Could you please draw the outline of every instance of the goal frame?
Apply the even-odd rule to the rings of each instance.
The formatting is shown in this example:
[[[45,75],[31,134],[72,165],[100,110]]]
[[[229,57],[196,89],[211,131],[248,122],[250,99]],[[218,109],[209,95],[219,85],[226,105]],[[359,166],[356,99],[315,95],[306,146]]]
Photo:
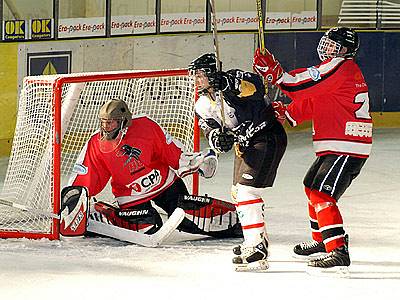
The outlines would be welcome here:
[[[61,158],[62,136],[61,132],[62,128],[61,119],[62,94],[63,86],[66,84],[87,82],[113,80],[120,80],[127,79],[175,76],[189,76],[188,69],[166,69],[164,70],[143,70],[124,71],[113,73],[111,72],[106,74],[98,73],[86,73],[66,74],[67,76],[57,78],[52,85],[52,118],[54,123],[52,139],[53,157],[54,164],[52,169],[53,185],[53,211],[52,213],[59,216],[60,212],[61,184]],[[59,229],[60,223],[59,219],[53,217],[51,233],[35,233],[15,231],[0,231],[0,238],[23,238],[34,239],[47,238],[51,240],[58,240],[60,237]],[[200,151],[200,132],[196,115],[194,121],[193,151]],[[199,176],[195,172],[192,179],[192,194],[198,194],[199,190]],[[195,97],[194,101],[197,101],[198,95],[196,87],[195,89]],[[35,79],[35,82],[40,82],[40,79]],[[29,77],[24,80],[31,80]]]

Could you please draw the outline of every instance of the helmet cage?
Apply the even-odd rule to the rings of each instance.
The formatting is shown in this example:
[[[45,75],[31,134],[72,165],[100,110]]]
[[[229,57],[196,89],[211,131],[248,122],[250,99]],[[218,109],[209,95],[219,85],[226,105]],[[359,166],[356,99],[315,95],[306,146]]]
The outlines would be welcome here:
[[[217,70],[217,62],[216,57],[214,53],[208,53],[202,55],[191,62],[188,67],[189,73],[194,79],[197,74],[201,74],[201,70],[203,73],[207,78],[210,84],[211,83],[212,83],[216,76]],[[204,86],[199,88],[198,92],[200,93],[198,94],[207,94],[207,90],[210,86],[209,84],[208,86]]]
[[[118,135],[122,128],[124,128],[124,123],[126,123],[126,121],[121,118],[120,119],[116,119],[100,118],[100,136],[101,140],[110,140],[115,139]],[[103,127],[103,122],[107,122],[108,121],[115,121],[117,122],[117,126],[114,128],[110,130],[106,130],[104,126]]]
[[[321,61],[323,61],[329,58],[331,58],[339,56],[340,51],[343,47],[338,43],[331,39],[326,35],[324,35],[320,40],[318,45],[317,48],[317,52]]]

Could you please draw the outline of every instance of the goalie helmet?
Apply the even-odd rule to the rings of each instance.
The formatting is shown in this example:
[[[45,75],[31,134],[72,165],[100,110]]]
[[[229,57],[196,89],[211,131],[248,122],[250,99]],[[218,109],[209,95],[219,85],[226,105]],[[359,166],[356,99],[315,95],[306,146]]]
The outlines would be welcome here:
[[[346,27],[335,27],[328,30],[320,40],[317,49],[318,54],[321,61],[334,57],[354,57],[356,54],[359,47],[359,38],[356,32],[350,28]],[[344,47],[347,49],[344,53],[342,50]]]
[[[126,132],[128,127],[131,123],[132,118],[132,114],[129,109],[127,105],[123,100],[115,99],[111,99],[106,102],[100,109],[99,113],[100,125],[100,147],[102,151],[106,153],[114,150],[119,144]]]
[[[191,62],[188,67],[191,76],[195,76],[200,74],[204,74],[207,78],[209,82],[202,84],[204,83],[198,84],[197,81],[198,89],[199,94],[206,93],[208,88],[209,88],[211,83],[215,80],[216,76],[218,70],[216,57],[214,53],[208,53],[202,55]]]

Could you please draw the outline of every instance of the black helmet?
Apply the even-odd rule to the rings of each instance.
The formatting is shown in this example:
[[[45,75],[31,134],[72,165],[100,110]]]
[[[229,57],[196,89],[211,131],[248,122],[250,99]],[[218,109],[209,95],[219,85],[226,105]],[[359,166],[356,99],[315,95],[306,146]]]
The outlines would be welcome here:
[[[191,62],[188,67],[189,71],[203,70],[207,77],[211,76],[217,72],[217,68],[216,57],[214,53],[208,53],[202,55]]]
[[[200,70],[203,71],[208,80],[209,84],[212,85],[216,79],[217,72],[218,70],[216,57],[214,53],[208,53],[202,55],[191,62],[188,67],[189,70],[191,75],[195,75],[196,71]],[[208,86],[198,90],[199,95],[200,94],[207,94],[208,92]],[[222,65],[221,61],[219,65]]]
[[[319,56],[322,61],[328,58],[340,56],[343,57],[351,57],[355,56],[359,47],[359,38],[356,32],[350,28],[346,27],[335,27],[328,30],[320,40],[317,50]],[[346,52],[342,54],[339,53],[343,47],[348,48]]]

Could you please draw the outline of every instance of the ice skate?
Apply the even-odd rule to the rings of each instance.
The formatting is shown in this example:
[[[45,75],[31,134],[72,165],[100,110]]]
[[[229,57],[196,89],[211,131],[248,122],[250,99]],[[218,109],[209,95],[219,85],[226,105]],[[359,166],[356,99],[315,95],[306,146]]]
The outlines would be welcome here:
[[[325,255],[327,253],[323,242],[319,242],[312,240],[304,242],[303,242],[296,245],[295,246],[293,250],[293,257],[297,259],[306,260],[312,260]],[[349,239],[348,235],[347,234],[344,236],[344,240],[347,247],[348,247]]]
[[[262,271],[268,269],[269,267],[267,259],[268,255],[268,251],[267,246],[265,243],[265,238],[263,241],[255,246],[245,246],[243,245],[239,246],[241,254],[233,258],[232,263],[233,261],[235,271],[241,272],[252,271]]]
[[[232,249],[234,255],[240,256],[242,253],[242,249],[244,246],[245,245],[241,244],[236,246]],[[268,240],[265,238],[264,237],[264,242],[266,246],[267,250],[268,248],[268,244],[269,246]]]
[[[293,249],[293,257],[297,259],[305,260],[309,260],[320,256],[327,253],[326,252],[325,246],[323,242],[318,242],[314,240],[310,240],[310,241],[303,242],[296,245]]]
[[[351,262],[347,246],[345,245],[333,250],[326,255],[312,260],[308,262],[307,268],[306,270],[308,274],[314,275],[329,274],[333,274],[337,275],[341,277],[349,277],[349,272],[348,268]]]

